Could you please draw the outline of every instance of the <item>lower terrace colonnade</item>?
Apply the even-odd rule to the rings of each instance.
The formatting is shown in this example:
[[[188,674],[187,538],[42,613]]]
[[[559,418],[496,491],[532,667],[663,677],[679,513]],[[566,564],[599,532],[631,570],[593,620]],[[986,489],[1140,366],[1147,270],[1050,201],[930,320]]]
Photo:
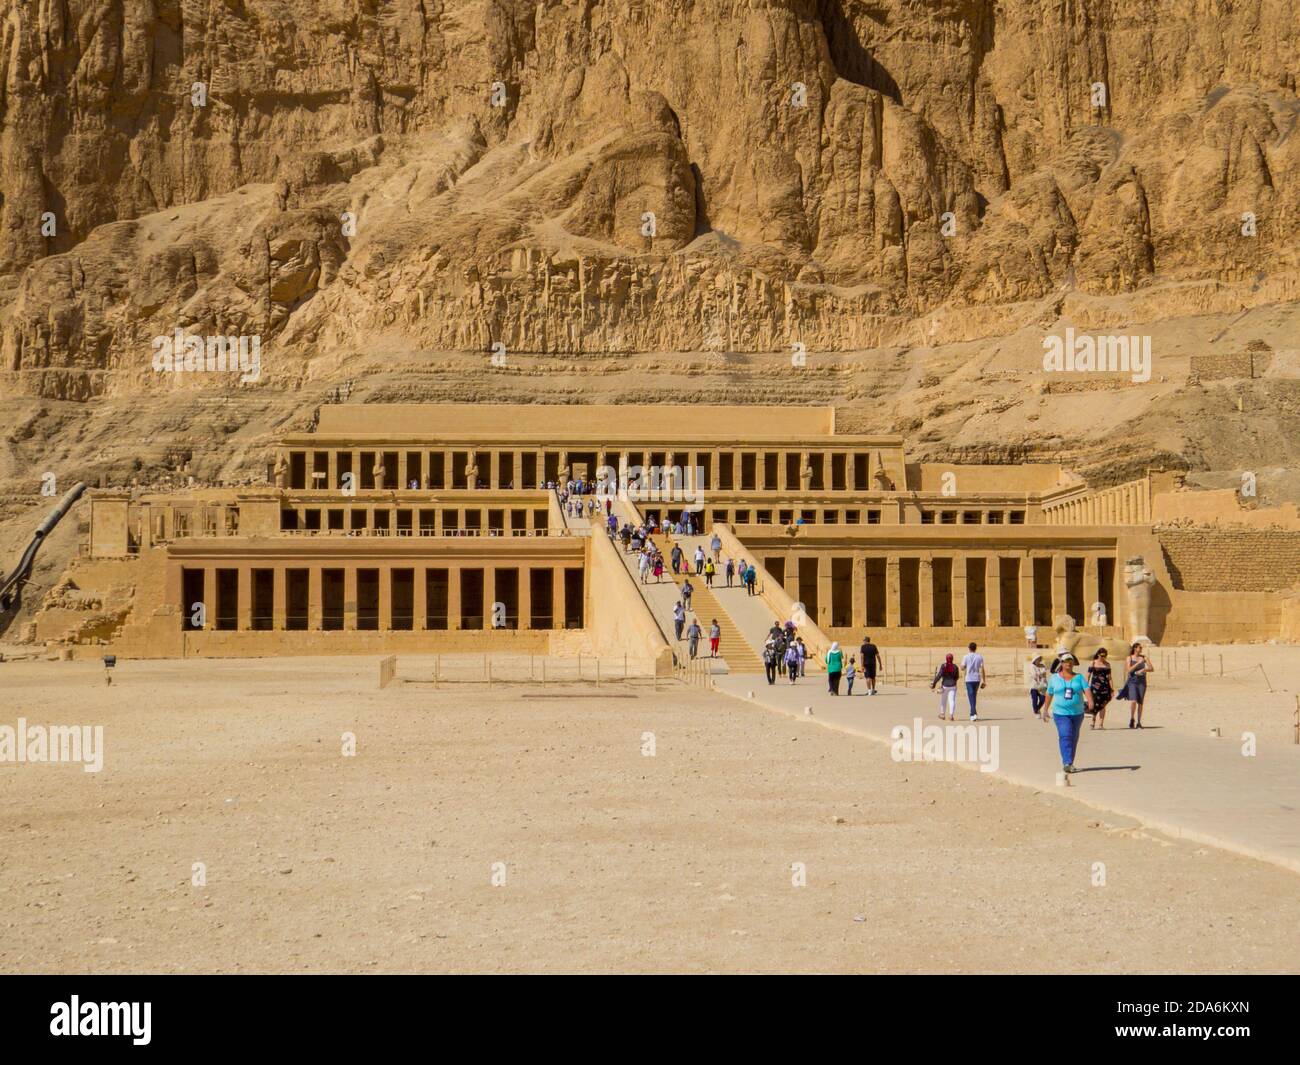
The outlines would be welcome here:
[[[479,565],[401,562],[335,562],[264,565],[256,561],[206,564],[172,561],[168,568],[169,600],[179,608],[182,630],[251,631],[405,631],[507,629],[533,630],[582,629],[586,623],[586,584],[583,566],[571,564]]]
[[[1113,554],[1078,553],[1044,550],[990,553],[929,551],[874,554],[868,551],[843,552],[832,549],[779,551],[762,545],[752,551],[769,573],[821,628],[980,628],[1037,626],[1050,628],[1058,616],[1068,614],[1080,625],[1095,624],[1093,605],[1100,603],[1108,625],[1117,625],[1117,561]]]

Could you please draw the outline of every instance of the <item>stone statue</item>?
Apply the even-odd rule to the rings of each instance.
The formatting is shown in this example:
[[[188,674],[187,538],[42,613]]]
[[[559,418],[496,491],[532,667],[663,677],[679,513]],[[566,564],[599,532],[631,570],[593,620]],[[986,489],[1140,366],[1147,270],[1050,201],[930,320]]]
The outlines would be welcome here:
[[[1096,655],[1099,648],[1106,647],[1111,661],[1122,660],[1129,646],[1118,640],[1107,640],[1077,630],[1075,619],[1066,613],[1055,617],[1053,625],[1055,640],[1053,647],[1054,657],[1067,650],[1076,656],[1081,671],[1086,670],[1088,664]]]
[[[375,488],[379,489],[385,487],[385,476],[386,472],[381,455],[377,455],[372,470],[373,484]]]
[[[1142,556],[1136,556],[1127,560],[1124,569],[1124,583],[1127,596],[1127,628],[1129,641],[1149,644],[1153,642],[1148,635],[1151,589],[1155,582],[1154,574],[1146,567]]]
[[[876,486],[879,490],[888,491],[893,490],[894,486],[892,481],[888,476],[885,470],[883,459],[883,455],[878,453],[876,457],[876,469],[874,475]]]
[[[283,453],[278,453],[274,468],[274,476],[275,486],[280,489],[287,489],[288,473],[289,465]]]
[[[479,469],[471,457],[467,462],[464,468],[464,473],[467,487],[472,490],[477,488],[477,484]]]
[[[806,455],[803,457],[803,464],[800,470],[800,478],[801,490],[805,492],[810,491],[814,471]]]
[[[558,484],[562,486],[566,486],[570,478],[570,466],[566,463],[559,468],[558,475]]]

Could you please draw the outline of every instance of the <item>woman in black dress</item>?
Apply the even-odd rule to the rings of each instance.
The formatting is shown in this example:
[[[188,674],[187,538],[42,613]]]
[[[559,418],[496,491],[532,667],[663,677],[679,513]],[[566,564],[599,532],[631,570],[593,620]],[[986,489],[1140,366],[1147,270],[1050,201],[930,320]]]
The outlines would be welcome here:
[[[1092,695],[1092,703],[1088,712],[1092,715],[1092,729],[1104,728],[1105,713],[1106,707],[1113,697],[1112,671],[1108,661],[1106,647],[1100,647],[1088,669],[1089,684]]]

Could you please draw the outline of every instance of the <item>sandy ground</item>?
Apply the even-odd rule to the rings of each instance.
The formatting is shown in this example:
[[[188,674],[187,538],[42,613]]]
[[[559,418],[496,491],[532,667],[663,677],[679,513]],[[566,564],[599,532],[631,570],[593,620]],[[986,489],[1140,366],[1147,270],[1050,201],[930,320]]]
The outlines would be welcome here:
[[[373,658],[124,663],[110,689],[95,663],[10,662],[0,665],[0,723],[104,724],[107,762],[98,775],[67,765],[0,765],[1,972],[438,972],[779,971],[812,972],[1226,972],[1299,970],[1300,880],[1290,871],[1162,837],[1054,796],[989,780],[955,766],[894,764],[885,747],[680,685],[566,686],[399,685],[379,692]],[[807,886],[792,886],[792,863],[805,864]],[[206,886],[192,885],[193,862],[206,864]],[[342,755],[343,733],[356,734],[356,756]],[[1105,863],[1105,886],[1093,886],[1096,862]],[[654,733],[655,755],[642,754],[645,733]]]

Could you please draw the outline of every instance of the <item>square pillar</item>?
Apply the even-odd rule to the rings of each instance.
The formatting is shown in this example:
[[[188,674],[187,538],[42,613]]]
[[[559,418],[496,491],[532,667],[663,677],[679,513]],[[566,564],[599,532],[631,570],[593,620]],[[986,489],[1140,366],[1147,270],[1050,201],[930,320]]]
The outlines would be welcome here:
[[[413,630],[420,631],[427,630],[427,578],[425,569],[415,565],[413,575]]]
[[[357,631],[358,625],[358,615],[357,567],[348,565],[344,570],[344,631]]]
[[[866,558],[860,555],[854,555],[851,571],[852,576],[851,591],[851,612],[853,628],[860,629],[866,626]]]
[[[565,567],[556,565],[553,569],[553,595],[552,628],[557,629],[563,629],[565,622],[566,597],[564,576]]]
[[[952,572],[952,610],[954,627],[961,628],[967,626],[968,582],[968,573],[965,554],[960,554],[953,557]]]
[[[933,556],[926,554],[919,558],[918,573],[919,625],[923,627],[934,627],[934,581]]]
[[[457,566],[448,566],[448,630],[461,630],[461,592],[460,588],[461,568]]]
[[[1053,621],[1066,611],[1066,559],[1064,554],[1059,552],[1052,552],[1052,609]]]
[[[398,491],[406,490],[408,485],[408,478],[407,451],[403,448],[397,451],[397,471]]]
[[[832,619],[831,610],[833,589],[831,563],[829,558],[819,559],[817,575],[817,588],[818,604],[816,624],[823,629],[830,625]],[[820,565],[822,561],[827,562],[825,566]]]
[[[217,596],[216,587],[216,566],[204,567],[203,602],[205,623],[203,628],[208,631],[216,628],[216,619]]]
[[[273,599],[272,612],[273,616],[272,627],[274,631],[282,631],[286,629],[287,606],[286,568],[282,566],[276,566],[273,570]]]
[[[1032,553],[1027,553],[1020,559],[1019,582],[1019,623],[1023,626],[1028,626],[1034,624],[1034,559]]]
[[[391,564],[382,563],[377,566],[378,574],[378,600],[379,618],[378,623],[379,631],[392,631],[392,586],[393,568]]]
[[[323,627],[323,568],[319,566],[311,566],[308,571],[309,575],[308,588],[308,615],[307,626],[310,631],[321,631]]]
[[[1080,627],[1092,623],[1092,604],[1102,601],[1098,581],[1098,558],[1094,555],[1086,555],[1084,559],[1084,601],[1083,605],[1084,617],[1077,620]]]
[[[495,566],[484,565],[483,591],[484,603],[483,628],[488,629],[493,628],[496,604]]]
[[[901,590],[900,567],[898,556],[891,555],[886,558],[886,627],[890,629],[896,629],[900,626],[901,616]]]
[[[237,614],[237,630],[242,631],[248,631],[252,629],[251,603],[252,595],[251,565],[241,564],[237,571],[237,593],[238,597]]]
[[[327,453],[327,490],[336,492],[339,488],[338,461],[338,453],[337,449],[331,448]]]
[[[519,570],[518,613],[519,613],[518,626],[520,630],[531,629],[531,568],[521,566]],[[531,525],[531,509],[529,512]]]

